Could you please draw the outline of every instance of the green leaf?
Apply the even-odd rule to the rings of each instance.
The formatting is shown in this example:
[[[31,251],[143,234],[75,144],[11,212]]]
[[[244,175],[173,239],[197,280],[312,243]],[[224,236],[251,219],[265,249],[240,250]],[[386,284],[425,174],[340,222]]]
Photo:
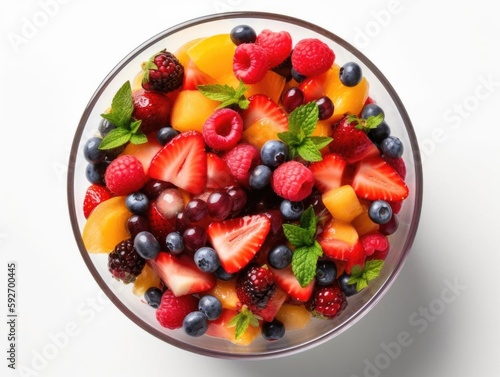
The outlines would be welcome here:
[[[383,260],[370,260],[365,263],[365,275],[367,280],[370,281],[374,279],[379,276],[381,269],[383,268],[384,262]]]
[[[102,150],[112,149],[122,145],[130,141],[132,134],[130,130],[123,128],[116,128],[111,130],[101,142],[98,148]]]
[[[300,218],[300,227],[307,230],[308,234],[313,240],[316,233],[317,222],[319,220],[315,214],[314,209],[311,204],[304,212],[303,212]]]
[[[325,147],[331,142],[333,141],[333,138],[329,137],[317,136],[312,136],[308,139],[310,140],[315,144],[316,148],[320,150]]]
[[[292,270],[302,288],[306,286],[315,278],[316,272],[316,267],[318,259],[322,254],[322,250],[319,244],[316,243],[312,246],[306,247],[306,246],[295,249],[292,258]]]
[[[305,229],[293,224],[284,224],[282,225],[284,232],[285,236],[288,240],[293,245],[297,247],[305,246],[309,246],[312,242],[314,238],[310,234],[309,230]]]
[[[369,282],[379,276],[384,264],[384,260],[371,260],[366,262],[363,268],[358,265],[354,266],[351,270],[351,275],[348,281],[348,284],[356,284],[356,290],[359,291],[367,287]]]
[[[235,327],[235,339],[238,339],[245,333],[249,326],[258,327],[259,325],[259,320],[262,317],[253,314],[251,310],[249,310],[247,306],[243,305],[242,310],[229,321],[228,327]]]
[[[319,118],[319,110],[317,104],[314,102],[310,102],[306,104],[298,107],[292,111],[289,115],[289,130],[294,133],[298,135],[301,133],[306,137],[311,135],[315,128]]]
[[[295,147],[299,145],[300,145],[300,141],[297,135],[290,131],[283,131],[285,132],[281,132],[277,133],[278,138],[281,140],[290,147]]]
[[[380,113],[379,114],[375,116],[371,116],[366,119],[366,124],[365,129],[368,130],[373,129],[377,127],[381,124],[384,119],[384,114]]]
[[[322,160],[322,156],[318,148],[310,138],[305,138],[301,144],[297,147],[297,152],[304,160],[312,162],[320,161]]]
[[[240,85],[236,89],[226,84],[222,85],[223,84],[198,85],[197,88],[203,95],[212,100],[217,101],[222,103],[216,108],[222,108],[230,106],[234,104],[238,105],[243,109],[248,108],[249,103],[244,96],[246,88],[241,80]]]
[[[111,109],[110,113],[103,116],[117,127],[128,127],[131,119],[132,113],[134,108],[132,96],[131,85],[129,81],[126,81],[122,86],[116,93],[112,100]]]
[[[136,120],[132,122],[129,127],[130,131],[134,134],[138,133],[140,125],[141,125],[142,121],[143,120]]]
[[[141,133],[137,133],[135,134],[131,134],[130,141],[131,143],[136,145],[141,144],[147,143],[148,141],[147,137],[145,134]]]

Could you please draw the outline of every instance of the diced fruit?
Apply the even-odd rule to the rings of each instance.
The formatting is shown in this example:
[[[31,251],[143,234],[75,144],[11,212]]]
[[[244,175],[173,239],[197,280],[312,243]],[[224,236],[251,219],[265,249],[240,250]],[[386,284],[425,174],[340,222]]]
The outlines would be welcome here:
[[[278,285],[291,297],[295,300],[301,302],[306,302],[310,297],[313,291],[315,285],[315,281],[313,280],[307,285],[304,287],[301,286],[294,274],[291,266],[287,267],[287,268],[279,270],[270,268],[273,275],[273,278],[277,285]]]
[[[182,133],[174,138],[159,151],[152,160],[149,168],[148,175],[153,178],[169,182],[186,191],[193,194],[199,194],[203,191],[206,184],[207,176],[207,161],[203,137],[198,131],[191,131]]]
[[[132,214],[127,208],[125,204],[125,196],[116,196],[101,203],[93,210],[86,222],[82,234],[82,239],[86,249],[90,253],[110,253],[118,243],[130,237],[126,224],[128,219]]]
[[[137,296],[143,296],[144,294],[149,288],[154,287],[161,288],[162,286],[161,280],[154,270],[150,266],[146,264],[142,270],[140,275],[135,279],[132,292]]]
[[[185,66],[184,71],[184,77],[182,86],[182,90],[197,90],[197,85],[202,85],[215,84],[216,80],[204,72],[199,69],[192,61],[189,61],[187,65]]]
[[[219,222],[212,222],[207,229],[208,240],[217,252],[222,266],[229,273],[234,273],[239,271],[246,266],[260,249],[270,229],[271,223],[268,217],[264,215],[251,215],[227,220]]]
[[[300,83],[299,87],[302,92],[304,96],[304,103],[306,103],[317,100],[325,95],[325,92],[323,86],[323,76],[318,76],[320,77],[315,77],[309,78]]]
[[[220,300],[224,308],[229,309],[236,310],[238,306],[239,301],[238,297],[236,293],[236,279],[231,279],[226,281],[222,280],[217,280],[215,286],[210,290],[206,293],[216,297]]]
[[[263,118],[256,121],[244,130],[242,137],[243,141],[252,145],[258,149],[261,149],[265,142],[272,140],[279,140],[277,133],[287,131],[287,129],[281,127],[272,120],[268,118]]]
[[[238,313],[236,310],[228,309],[224,309],[221,315],[218,319],[209,322],[208,328],[205,334],[214,337],[219,338],[226,339],[232,343],[239,345],[245,346],[251,344],[256,337],[261,334],[261,327],[248,326],[246,330],[241,337],[235,340],[235,327],[233,326],[230,327],[229,324],[231,321]]]
[[[322,198],[323,203],[334,218],[340,221],[348,223],[358,216],[363,212],[363,208],[353,188],[349,185],[344,185],[339,187],[331,189],[323,193]]]
[[[311,314],[303,305],[299,305],[284,303],[276,315],[276,319],[283,323],[285,327],[286,331],[291,331],[303,329],[310,323],[311,318]]]
[[[347,163],[344,158],[337,154],[327,154],[321,161],[312,163],[309,167],[315,179],[315,185],[319,191],[324,192],[338,188],[342,185],[343,174]]]
[[[248,98],[249,102],[248,108],[242,112],[242,117],[245,130],[261,119],[270,119],[271,124],[275,124],[275,130],[279,132],[287,130],[288,126],[288,121],[285,112],[269,97],[263,94],[256,94]]]
[[[131,155],[137,158],[141,163],[146,174],[148,170],[150,163],[152,159],[162,147],[161,145],[152,133],[148,138],[148,142],[146,143],[138,144],[128,143],[121,155]]]
[[[172,107],[171,117],[170,122],[173,128],[181,132],[192,130],[201,132],[205,121],[213,112],[219,104],[219,102],[209,99],[198,90],[183,90],[178,95]]]
[[[156,258],[148,261],[150,265],[160,277],[163,282],[173,293],[177,297],[185,295],[204,292],[213,288],[215,284],[215,275],[203,272],[197,267],[192,258],[182,254],[177,256],[164,252],[160,252]]]
[[[359,237],[355,228],[351,224],[341,221],[337,219],[333,218],[326,224],[322,233],[321,236],[324,239],[333,239],[342,241],[352,246],[358,241]]]
[[[264,95],[269,97],[274,103],[278,103],[283,89],[285,85],[285,78],[282,76],[272,71],[267,71],[263,79],[256,83],[247,85],[247,89],[245,93],[245,97],[249,98],[254,95]]]
[[[94,208],[102,202],[109,199],[112,195],[110,191],[104,186],[96,184],[92,184],[87,188],[84,200],[83,209],[84,214],[85,218],[89,217]]]
[[[351,223],[355,228],[359,236],[360,236],[377,231],[379,229],[380,225],[373,222],[368,214],[368,207],[363,205],[363,212],[354,219],[353,219]]]
[[[193,46],[202,40],[204,38],[196,38],[188,41],[182,45],[176,50],[175,50],[174,54],[182,65],[183,65],[185,69],[190,64],[191,60],[191,59],[188,54],[188,50]]]
[[[205,38],[194,44],[187,52],[194,64],[201,70],[210,76],[217,80],[221,77],[226,76],[232,72],[233,57],[236,47],[230,38],[230,34],[219,34]]]

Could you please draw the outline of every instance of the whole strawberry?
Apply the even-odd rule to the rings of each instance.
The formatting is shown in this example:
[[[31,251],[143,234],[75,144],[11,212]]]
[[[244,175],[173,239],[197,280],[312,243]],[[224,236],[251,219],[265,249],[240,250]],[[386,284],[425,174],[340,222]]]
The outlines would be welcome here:
[[[156,91],[166,93],[176,90],[182,86],[184,74],[184,69],[182,65],[176,57],[172,53],[168,52],[165,49],[152,56],[148,62],[143,63],[143,75],[142,86],[145,90],[152,91]]]
[[[184,319],[186,315],[198,309],[198,299],[191,295],[185,295],[177,297],[173,294],[171,290],[166,290],[162,296],[159,308],[156,311],[156,317],[161,326],[171,329],[176,329],[181,328]]]
[[[347,306],[347,301],[345,295],[339,286],[336,284],[332,286],[324,286],[316,289],[307,305],[308,310],[314,315],[321,318],[330,319],[335,317],[341,313]]]
[[[163,93],[143,90],[139,90],[132,93],[133,105],[133,110],[132,117],[137,120],[141,120],[140,130],[145,134],[152,133],[169,124],[169,120],[172,102],[169,97]]]

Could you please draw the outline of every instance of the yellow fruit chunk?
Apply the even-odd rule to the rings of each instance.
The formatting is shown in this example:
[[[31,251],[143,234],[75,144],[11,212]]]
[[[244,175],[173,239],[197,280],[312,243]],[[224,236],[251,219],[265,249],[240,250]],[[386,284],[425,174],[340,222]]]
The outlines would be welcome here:
[[[352,186],[348,185],[344,185],[337,188],[326,191],[322,196],[322,200],[325,206],[334,218],[343,222],[349,223],[363,212],[363,208]]]
[[[286,331],[290,331],[302,329],[306,327],[309,323],[311,319],[311,313],[306,309],[304,305],[296,305],[284,303],[281,307],[276,316],[276,318],[284,324]]]
[[[144,72],[143,71],[139,71],[141,72],[137,73],[132,82],[131,87],[132,92],[134,92],[142,89],[142,82],[144,74]]]
[[[162,146],[154,136],[149,136],[149,140],[145,143],[139,144],[128,143],[121,155],[132,155],[136,157],[141,163],[143,167],[145,172],[147,173],[151,160],[162,147]]]
[[[162,288],[162,284],[160,278],[152,268],[147,264],[146,264],[140,274],[133,283],[133,287],[132,292],[137,296],[143,296],[147,289],[153,287]]]
[[[217,80],[222,77],[226,77],[233,72],[232,68],[234,52],[236,47],[234,43],[231,40],[229,34],[219,34],[205,38],[196,43],[187,50],[187,53],[190,58],[198,68],[212,77]]]
[[[349,245],[353,245],[359,240],[359,236],[355,228],[351,224],[347,223],[334,219],[332,219],[328,224],[324,231],[327,232],[329,238],[334,239],[348,243]]]
[[[258,120],[251,125],[244,131],[242,136],[242,140],[255,146],[260,150],[264,143],[270,139],[279,140],[277,133],[287,131],[287,128],[267,118],[263,118]]]
[[[357,115],[359,115],[363,107],[368,96],[369,84],[365,77],[363,77],[360,83],[353,87],[344,86],[340,81],[339,74],[340,67],[335,65],[326,73],[324,86],[325,94],[331,99],[334,104],[334,113],[329,120],[335,122],[339,121],[346,113]]]
[[[363,212],[352,221],[351,223],[356,229],[359,235],[360,236],[374,232],[378,230],[380,226],[372,221],[369,216],[368,214],[368,210],[364,208],[363,207]]]
[[[257,94],[262,94],[266,95],[272,99],[275,103],[279,103],[282,91],[285,85],[286,79],[282,76],[273,71],[268,70],[266,74],[262,80],[255,84],[247,85],[247,89],[245,93],[246,98],[248,98],[252,95]]]
[[[183,66],[187,66],[191,59],[190,58],[188,54],[188,50],[197,43],[201,41],[204,38],[198,38],[189,41],[180,46],[174,53],[175,56]]]
[[[207,118],[211,116],[215,109],[220,103],[209,99],[197,90],[184,90],[179,93],[173,105],[171,115],[171,124],[173,128],[181,132],[192,130],[202,132],[203,125]]]
[[[118,243],[130,237],[126,224],[127,220],[133,214],[125,207],[125,196],[116,196],[105,201],[96,206],[85,223],[82,235],[82,239],[86,249],[90,253],[110,253]]]
[[[221,301],[223,308],[236,310],[239,300],[237,296],[236,291],[235,284],[236,280],[234,279],[227,281],[220,280],[218,279],[215,285],[211,290],[207,291],[207,293],[216,297]]]

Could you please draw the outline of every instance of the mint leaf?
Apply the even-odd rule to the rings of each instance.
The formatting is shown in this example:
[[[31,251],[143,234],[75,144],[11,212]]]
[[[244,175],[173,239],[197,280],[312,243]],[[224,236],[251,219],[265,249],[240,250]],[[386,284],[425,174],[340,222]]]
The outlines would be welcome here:
[[[354,266],[351,270],[351,275],[348,281],[348,284],[356,284],[356,289],[358,292],[363,289],[367,287],[369,282],[379,276],[384,264],[384,260],[371,260],[366,262],[363,268],[358,265]]]
[[[304,210],[304,211],[301,216],[299,221],[300,223],[300,227],[307,230],[309,237],[313,240],[316,233],[316,231],[317,223],[318,219],[315,214],[314,210],[315,209],[311,206]]]
[[[305,245],[310,245],[314,239],[310,235],[309,230],[298,226],[293,224],[284,224],[282,225],[284,232],[285,236],[292,245],[299,247]]]
[[[292,270],[302,288],[306,286],[315,278],[316,272],[316,268],[318,259],[322,254],[322,250],[320,245],[315,241],[312,246],[306,246],[295,249],[292,258]]]
[[[147,136],[145,134],[141,133],[135,133],[137,134],[131,133],[130,140],[131,143],[136,145],[146,143],[148,142]]]
[[[217,109],[227,107],[235,104],[244,109],[248,108],[249,102],[244,96],[246,88],[241,80],[240,85],[236,89],[226,84],[223,85],[221,84],[198,85],[197,87],[200,92],[209,99],[221,102]]]
[[[131,85],[129,81],[126,81],[120,88],[116,93],[112,100],[111,111],[107,114],[102,114],[102,117],[108,120],[112,123],[117,127],[128,127],[132,114],[134,107],[133,103]]]
[[[109,132],[99,145],[99,149],[103,150],[112,149],[120,146],[130,141],[132,134],[129,129],[121,128],[115,128]]]
[[[366,119],[360,118],[354,115],[348,115],[347,118],[349,124],[354,123],[355,123],[354,129],[355,128],[361,130],[368,131],[371,129],[377,128],[379,124],[381,124],[384,119],[384,115],[380,112],[379,114],[375,116],[371,116]]]
[[[305,138],[301,144],[297,147],[297,151],[298,155],[304,159],[304,160],[312,162],[320,161],[322,160],[322,156],[318,148],[310,138]]]
[[[289,130],[297,134],[297,133],[302,132],[305,137],[310,136],[313,132],[319,119],[319,109],[316,102],[313,101],[301,106],[300,106],[290,113],[289,118]]]
[[[253,314],[251,310],[249,310],[247,306],[243,305],[242,310],[229,321],[228,327],[235,327],[235,340],[239,339],[246,331],[250,325],[254,327],[259,327],[259,320],[263,318]]]
[[[308,139],[310,140],[316,145],[317,149],[321,150],[323,148],[327,146],[333,140],[331,137],[321,136],[312,136]]]

